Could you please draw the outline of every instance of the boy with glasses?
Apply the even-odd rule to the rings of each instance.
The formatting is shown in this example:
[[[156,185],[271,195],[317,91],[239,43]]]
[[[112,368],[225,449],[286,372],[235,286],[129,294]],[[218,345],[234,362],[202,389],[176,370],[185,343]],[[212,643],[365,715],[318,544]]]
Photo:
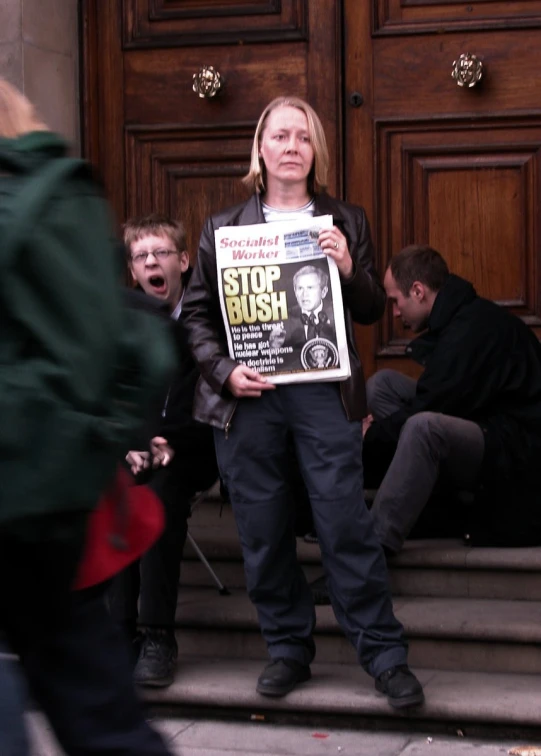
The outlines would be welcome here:
[[[161,300],[163,308],[175,322],[175,333],[179,351],[181,368],[169,387],[160,415],[145,445],[128,453],[126,460],[137,479],[148,484],[164,503],[166,522],[164,534],[142,559],[114,579],[110,594],[111,612],[133,640],[140,640],[141,644],[134,672],[134,681],[140,685],[162,687],[173,683],[178,649],[174,631],[181,558],[187,532],[187,521],[190,511],[190,501],[196,492],[208,488],[218,477],[211,429],[191,419],[195,385],[199,375],[187,346],[181,314],[184,291],[191,273],[183,224],[166,216],[154,214],[142,218],[129,220],[124,227],[124,237],[130,273],[137,287],[155,300]],[[136,634],[137,623],[142,627],[142,637]]]

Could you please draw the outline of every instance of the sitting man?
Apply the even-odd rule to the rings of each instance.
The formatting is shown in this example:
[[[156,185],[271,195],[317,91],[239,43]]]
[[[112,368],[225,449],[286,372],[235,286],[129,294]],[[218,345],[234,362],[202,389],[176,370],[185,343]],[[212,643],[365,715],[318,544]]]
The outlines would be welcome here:
[[[541,522],[537,468],[541,460],[541,346],[524,322],[496,304],[478,296],[470,282],[449,273],[448,266],[439,253],[427,246],[409,246],[392,259],[383,282],[395,316],[415,332],[424,332],[407,346],[406,353],[425,368],[417,382],[392,370],[381,370],[367,382],[368,404],[371,416],[364,424],[365,452],[392,460],[374,501],[372,512],[377,535],[388,554],[398,552],[430,497],[439,474],[458,488],[473,492],[471,534],[478,545],[539,545]]]
[[[195,385],[199,375],[188,348],[181,316],[183,293],[191,272],[184,229],[181,223],[164,216],[151,215],[145,218],[130,220],[124,226],[124,237],[130,272],[138,287],[155,300],[161,300],[176,323],[175,333],[180,355],[180,369],[170,387],[158,420],[148,435],[143,450],[133,450],[126,457],[137,479],[148,484],[164,503],[166,522],[164,534],[139,562],[129,567],[116,577],[110,591],[111,612],[117,621],[124,626],[129,636],[135,641],[137,620],[144,630],[134,676],[136,684],[151,686],[166,686],[172,683],[176,666],[177,648],[174,631],[181,558],[187,533],[187,519],[190,513],[190,501],[196,492],[210,487],[218,476],[211,428],[192,420],[192,407]]]

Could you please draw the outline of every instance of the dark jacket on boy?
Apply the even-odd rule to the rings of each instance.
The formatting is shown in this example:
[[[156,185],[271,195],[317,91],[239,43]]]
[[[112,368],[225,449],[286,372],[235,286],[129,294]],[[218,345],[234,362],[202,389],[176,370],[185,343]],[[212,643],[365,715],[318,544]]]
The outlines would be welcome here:
[[[218,476],[212,430],[192,418],[193,397],[199,374],[188,347],[182,315],[176,321],[171,318],[166,305],[140,292],[130,295],[139,299],[140,308],[154,307],[162,317],[169,317],[177,349],[180,366],[170,383],[161,407],[149,424],[144,444],[138,446],[142,450],[148,448],[150,439],[155,436],[163,436],[175,452],[173,458],[166,467],[145,471],[138,476],[139,481],[146,484],[158,495],[164,506],[166,521],[165,531],[156,544],[142,557],[141,562],[131,566],[114,580],[110,593],[110,603],[113,616],[133,635],[137,622],[147,628],[146,643],[155,644],[159,655],[148,659],[140,658],[134,676],[136,683],[154,685],[168,685],[172,680],[176,656],[174,630],[181,559],[187,533],[187,520],[190,514],[190,503],[195,493],[211,486]]]

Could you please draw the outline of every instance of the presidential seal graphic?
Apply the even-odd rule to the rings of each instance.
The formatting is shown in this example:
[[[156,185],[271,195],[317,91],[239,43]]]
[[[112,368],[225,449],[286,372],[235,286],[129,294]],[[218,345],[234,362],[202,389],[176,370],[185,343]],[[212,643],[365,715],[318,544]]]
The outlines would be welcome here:
[[[337,367],[339,361],[337,348],[331,341],[321,338],[315,338],[306,342],[301,352],[301,364],[305,370],[313,370],[328,369]]]

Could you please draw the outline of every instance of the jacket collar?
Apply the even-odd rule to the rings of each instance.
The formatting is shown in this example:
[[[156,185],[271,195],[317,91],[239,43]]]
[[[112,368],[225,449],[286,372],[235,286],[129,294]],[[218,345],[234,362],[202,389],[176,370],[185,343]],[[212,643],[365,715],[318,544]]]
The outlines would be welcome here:
[[[335,198],[326,193],[315,194],[315,215],[332,215],[335,223],[342,223],[346,221],[343,211],[344,207],[344,203],[335,199]]]
[[[257,193],[252,195],[246,203],[239,217],[239,225],[250,225],[260,223],[264,223],[265,219],[262,206],[262,198],[261,194]],[[331,214],[335,221],[343,221],[341,204],[329,195],[325,194],[315,194],[315,216]]]
[[[0,158],[2,165],[16,171],[24,171],[33,170],[52,159],[66,155],[68,148],[64,139],[55,133],[48,131],[38,131],[27,133],[15,139],[0,138]]]
[[[468,304],[477,297],[476,291],[471,283],[455,275],[451,274],[437,295],[429,317],[427,330],[411,341],[405,350],[406,355],[424,366],[428,358],[434,349],[441,333],[463,306]]]
[[[245,204],[240,214],[238,221],[239,225],[250,225],[260,223],[264,223],[265,219],[262,207],[261,198],[261,194],[253,194]]]
[[[429,317],[428,325],[429,331],[440,331],[449,323],[461,307],[476,298],[477,294],[472,284],[466,280],[451,273],[445,283],[437,295]]]

